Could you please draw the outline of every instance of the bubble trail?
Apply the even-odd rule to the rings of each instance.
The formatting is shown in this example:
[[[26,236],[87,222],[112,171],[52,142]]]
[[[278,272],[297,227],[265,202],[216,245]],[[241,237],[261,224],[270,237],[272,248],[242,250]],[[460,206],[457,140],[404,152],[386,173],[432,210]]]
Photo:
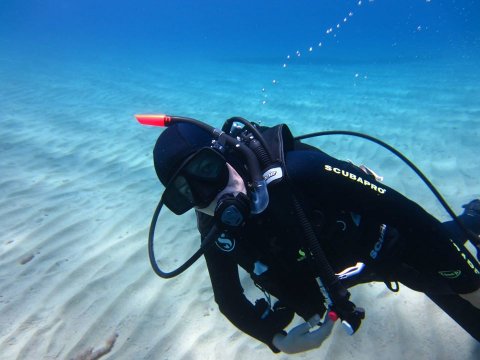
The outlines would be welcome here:
[[[324,39],[320,39],[319,41],[316,41],[316,46],[313,45],[306,47],[305,52],[307,55],[315,52],[315,49],[323,48],[325,43],[328,43],[329,38],[336,38],[338,33],[349,23],[350,23],[350,19],[354,16],[354,12],[352,8],[343,19],[332,26],[326,28],[323,33]],[[297,59],[302,57],[302,50],[297,50],[292,54],[288,54],[285,58],[281,65],[282,69],[286,69]],[[266,91],[273,86],[277,86],[280,82],[279,82],[278,78],[271,80],[270,86],[265,86],[261,88],[262,97],[261,104],[264,105],[268,104],[268,97],[269,91]],[[358,7],[364,6],[362,1],[360,0],[356,3],[357,8]],[[368,0],[369,3],[373,3],[375,0]],[[360,76],[356,74],[356,79]]]

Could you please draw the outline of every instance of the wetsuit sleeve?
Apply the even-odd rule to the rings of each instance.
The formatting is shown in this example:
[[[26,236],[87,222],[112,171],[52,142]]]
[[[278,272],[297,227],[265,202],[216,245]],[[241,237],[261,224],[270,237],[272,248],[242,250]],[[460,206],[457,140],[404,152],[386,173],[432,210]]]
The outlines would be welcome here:
[[[254,306],[246,297],[240,282],[237,264],[230,258],[218,252],[214,247],[210,247],[210,249],[205,253],[205,257],[213,289],[215,300],[222,314],[228,318],[228,320],[240,330],[262,342],[269,346],[273,352],[277,353],[280,351],[273,346],[272,342],[274,334],[281,333],[283,329],[282,325],[277,324],[261,319]]]

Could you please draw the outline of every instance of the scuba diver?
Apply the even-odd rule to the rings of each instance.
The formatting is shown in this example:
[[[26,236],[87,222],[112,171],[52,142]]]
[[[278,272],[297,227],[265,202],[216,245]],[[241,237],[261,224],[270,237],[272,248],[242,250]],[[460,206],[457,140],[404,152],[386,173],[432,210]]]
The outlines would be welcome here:
[[[184,271],[203,254],[205,258],[216,302],[220,310],[237,328],[269,346],[273,352],[298,353],[319,347],[331,332],[334,323],[338,318],[349,335],[356,332],[365,316],[365,310],[355,304],[348,290],[352,286],[375,281],[384,282],[391,291],[398,291],[400,283],[414,290],[423,292],[447,313],[478,341],[480,341],[480,264],[464,245],[469,241],[480,250],[480,200],[476,199],[467,204],[462,215],[447,223],[442,223],[417,204],[381,182],[381,178],[369,168],[334,158],[301,140],[315,134],[294,138],[285,124],[265,128],[241,118],[230,118],[220,130],[194,119],[163,115],[136,115],[138,121],[145,125],[167,126],[156,142],[153,152],[155,170],[165,190],[152,220],[149,238],[149,255],[154,271],[163,278],[170,278]],[[200,249],[181,267],[169,273],[160,270],[155,257],[153,243],[156,223],[163,204],[178,216],[194,208],[201,237]],[[239,266],[248,272],[255,285],[264,292],[265,298],[252,303],[245,295],[239,279]],[[295,314],[306,321],[286,332]]]

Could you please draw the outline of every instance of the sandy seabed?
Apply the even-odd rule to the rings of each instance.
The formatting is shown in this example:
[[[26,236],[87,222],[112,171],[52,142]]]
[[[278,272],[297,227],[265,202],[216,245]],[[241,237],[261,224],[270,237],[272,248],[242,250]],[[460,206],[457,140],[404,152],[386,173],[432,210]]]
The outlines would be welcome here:
[[[317,130],[337,128],[368,132],[387,140],[409,155],[431,178],[457,212],[463,203],[480,195],[480,165],[477,154],[480,123],[479,90],[474,77],[465,83],[457,77],[437,77],[399,67],[395,76],[387,69],[332,67],[313,73],[301,67],[284,80],[284,87],[270,91],[269,107],[260,108],[255,85],[257,69],[265,73],[265,65],[211,64],[187,73],[148,65],[141,71],[127,65],[114,67],[97,65],[20,64],[2,59],[0,77],[3,89],[0,104],[0,149],[0,359],[178,359],[385,359],[479,359],[480,345],[426,297],[403,287],[398,295],[387,290],[383,284],[367,284],[352,290],[353,301],[366,309],[367,317],[358,333],[349,338],[338,325],[322,348],[294,356],[274,355],[267,347],[237,330],[218,312],[203,258],[182,275],[167,281],[155,276],[148,261],[146,243],[151,214],[161,193],[151,162],[151,150],[159,130],[137,126],[132,115],[139,112],[168,112],[218,121],[237,114],[267,123],[288,122],[296,134]],[[345,138],[329,138],[317,143],[335,156],[366,163],[383,174],[387,183],[420,203],[441,219],[447,216],[413,174],[386,152],[372,145]],[[179,250],[179,241],[195,249],[197,236],[192,213],[178,219],[167,214],[159,227],[163,258],[174,267],[187,258]],[[259,295],[242,272],[248,296]],[[352,76],[359,71],[370,75],[363,82]]]

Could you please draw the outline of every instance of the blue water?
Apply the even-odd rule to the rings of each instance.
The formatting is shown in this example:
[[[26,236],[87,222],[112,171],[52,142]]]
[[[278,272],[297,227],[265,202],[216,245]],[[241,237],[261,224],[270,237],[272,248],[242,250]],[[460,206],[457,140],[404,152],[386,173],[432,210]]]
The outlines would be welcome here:
[[[266,69],[271,70],[286,63],[290,67],[298,64],[309,65],[300,81],[315,75],[314,65],[350,65],[381,66],[387,64],[443,62],[446,67],[460,65],[462,72],[477,74],[476,64],[480,55],[480,3],[473,1],[416,0],[396,1],[388,0],[362,1],[330,0],[318,2],[313,0],[293,1],[197,1],[193,0],[165,1],[148,0],[137,3],[122,1],[22,1],[4,0],[0,5],[0,54],[4,61],[19,62],[16,71],[25,73],[29,69],[42,68],[43,62],[58,64],[58,70],[67,69],[74,63],[110,66],[129,71],[130,78],[148,65],[159,68],[184,63],[183,69],[171,69],[183,78],[193,76],[184,70],[197,65],[195,73],[202,76],[202,63],[213,61],[220,71],[228,64],[235,64],[234,71],[253,64],[271,65]],[[262,77],[263,69],[253,69],[250,78],[242,77],[257,91],[268,86],[274,78]],[[173,91],[189,84],[172,82]],[[157,80],[152,70],[151,75],[152,82]],[[294,72],[287,68],[283,73]]]
[[[361,131],[377,136],[396,146],[424,170],[457,212],[469,199],[480,196],[480,164],[477,157],[480,132],[480,9],[479,1],[414,0],[336,1],[292,0],[272,1],[234,0],[116,1],[4,0],[0,2],[0,262],[0,320],[0,346],[8,358],[72,358],[84,348],[101,343],[115,328],[120,335],[111,358],[156,358],[158,351],[171,358],[222,358],[225,346],[206,343],[192,325],[172,323],[176,313],[166,320],[156,307],[155,290],[164,302],[170,294],[197,299],[196,289],[189,289],[189,276],[171,288],[154,278],[144,251],[150,216],[162,191],[152,166],[151,150],[160,130],[137,125],[133,113],[167,113],[198,118],[219,127],[230,116],[240,116],[269,125],[286,122],[295,134],[332,129]],[[443,220],[447,215],[416,177],[397,161],[373,145],[348,138],[329,138],[314,143],[335,156],[367,164],[383,174],[387,183],[418,202]],[[419,358],[433,358],[415,336],[446,342],[438,349],[437,358],[476,358],[479,349],[459,329],[449,336],[398,330]],[[374,355],[369,329],[334,352],[338,359],[349,359],[353,352]],[[157,330],[150,320],[172,324],[172,334],[158,335],[149,346],[137,345]],[[251,346],[228,357],[243,358],[258,344],[238,335],[231,349]],[[180,220],[164,231],[178,237],[195,231],[193,224]],[[197,341],[178,356],[178,345],[186,334]],[[403,349],[390,343],[387,347],[392,359],[404,358]],[[209,290],[207,277],[199,270],[194,282]],[[212,321],[212,329],[234,330],[223,320]],[[206,295],[196,306],[215,307],[213,299]],[[197,309],[191,319],[204,318],[203,311]],[[444,323],[433,314],[426,322]],[[83,319],[92,312],[99,320]],[[32,254],[31,262],[21,263]],[[138,294],[135,303],[129,295]],[[271,354],[259,352],[262,359]],[[400,323],[407,324],[408,315]]]
[[[16,77],[28,77],[30,73],[52,70],[54,74],[67,78],[74,76],[75,66],[96,67],[102,76],[111,76],[114,69],[124,74],[126,80],[141,79],[145,86],[162,86],[170,88],[171,95],[192,91],[192,81],[204,91],[214,91],[219,84],[235,99],[225,110],[246,116],[269,116],[255,106],[264,101],[270,102],[273,79],[284,92],[288,86],[316,77],[318,67],[335,69],[334,80],[342,91],[349,91],[359,80],[373,77],[377,67],[385,69],[391,64],[391,76],[402,81],[401,65],[411,73],[435,66],[447,82],[463,76],[474,81],[478,78],[477,62],[480,56],[480,3],[473,1],[413,0],[313,1],[197,1],[193,0],[165,1],[148,0],[137,3],[122,1],[22,1],[4,0],[0,5],[0,70]],[[122,105],[136,111],[173,111],[183,113],[187,110],[172,99],[147,108],[137,101]],[[216,104],[205,111],[198,109],[188,115],[211,119],[222,107]],[[271,105],[276,117],[285,112],[284,105],[278,102]],[[167,81],[158,77],[162,70],[174,76]],[[217,76],[224,81],[220,84],[207,83]],[[310,100],[307,92],[296,92],[305,101]],[[240,98],[249,101],[248,105],[241,102]],[[467,91],[466,96],[478,95]],[[351,77],[345,83],[343,76]]]
[[[358,1],[336,0],[316,1],[312,0],[294,1],[197,1],[193,0],[163,1],[148,0],[136,3],[124,1],[82,1],[62,2],[57,0],[37,1],[22,1],[4,0],[0,6],[2,47],[34,56],[41,54],[47,56],[65,55],[73,58],[96,54],[100,58],[108,57],[115,61],[121,58],[140,59],[144,56],[166,57],[173,56],[224,59],[247,59],[258,60],[264,57],[275,61],[290,51],[304,48],[324,37],[325,30],[339,23],[350,11],[354,13],[353,24],[346,26],[338,36],[338,45],[329,49],[323,58],[350,61],[360,58],[370,61],[384,59],[448,57],[456,59],[478,55],[480,4],[472,0],[451,1],[437,0],[374,1],[364,0],[358,7]]]

